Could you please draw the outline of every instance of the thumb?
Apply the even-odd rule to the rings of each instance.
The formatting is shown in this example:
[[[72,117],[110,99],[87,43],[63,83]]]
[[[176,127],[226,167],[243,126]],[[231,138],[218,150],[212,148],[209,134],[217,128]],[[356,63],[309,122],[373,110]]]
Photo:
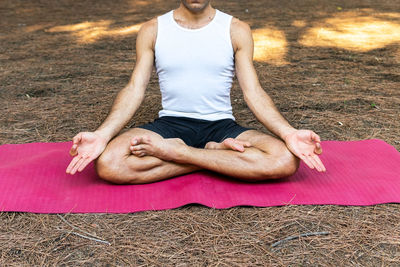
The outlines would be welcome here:
[[[317,142],[320,143],[321,141],[320,136],[313,132],[312,132],[311,136],[312,140]]]
[[[317,141],[316,146],[314,150],[315,153],[319,155],[322,154],[322,148],[320,143],[318,142]]]
[[[77,149],[77,145],[74,144],[71,148],[69,152],[69,154],[73,157],[77,155],[78,154]]]
[[[73,137],[73,141],[72,139],[74,145],[76,145],[81,142],[82,138],[82,133],[78,133],[77,135]]]
[[[82,138],[82,133],[77,134],[74,138],[73,136],[73,144],[69,152],[70,155],[72,156],[76,156],[78,154],[77,151],[78,144],[81,142]]]

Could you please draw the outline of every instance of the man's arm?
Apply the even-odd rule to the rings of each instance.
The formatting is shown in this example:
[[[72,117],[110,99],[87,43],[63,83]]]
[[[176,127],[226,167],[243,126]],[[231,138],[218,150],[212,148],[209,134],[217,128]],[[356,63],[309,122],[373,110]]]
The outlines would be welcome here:
[[[238,78],[239,84],[243,92],[244,98],[250,109],[256,117],[266,128],[279,137],[284,140],[287,135],[295,131],[295,130],[280,113],[271,99],[263,89],[260,84],[253,63],[253,56],[254,44],[250,28],[247,24],[236,19],[233,18],[231,30],[232,41],[235,52],[235,60],[236,74]]]
[[[99,157],[106,147],[108,143],[126,124],[132,117],[140,105],[143,100],[145,91],[151,75],[154,61],[154,48],[157,31],[157,20],[154,19],[142,25],[136,41],[136,50],[137,58],[134,70],[128,85],[119,92],[112,106],[110,113],[98,129],[94,132],[79,132],[73,139],[73,144],[70,150],[71,156],[74,156],[66,170],[67,173],[74,174],[81,171],[92,161]]]
[[[311,168],[315,168],[319,171],[325,171],[325,168],[318,156],[322,151],[320,145],[320,137],[312,131],[306,130],[297,130],[291,126],[285,118],[279,112],[272,100],[260,85],[253,63],[253,55],[254,45],[250,27],[245,23],[234,18],[232,21],[231,32],[232,43],[235,54],[235,60],[236,74],[246,102],[250,109],[256,117],[266,128],[279,137],[285,142],[290,151],[301,159]]]
[[[154,48],[157,32],[157,20],[154,19],[143,24],[138,34],[136,42],[136,50],[137,58],[135,67],[129,83],[118,94],[113,104],[110,112],[106,119],[96,131],[99,134],[109,141],[113,137],[127,124],[139,107],[143,100],[146,89],[152,72],[154,61]]]

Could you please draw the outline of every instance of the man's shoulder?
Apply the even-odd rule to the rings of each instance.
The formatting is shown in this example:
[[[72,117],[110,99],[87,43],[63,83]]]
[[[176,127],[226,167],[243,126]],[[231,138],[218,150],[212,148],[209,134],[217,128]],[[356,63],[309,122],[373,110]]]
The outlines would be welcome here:
[[[233,47],[235,52],[240,48],[244,46],[251,45],[252,40],[252,36],[250,26],[246,23],[234,17],[232,19],[230,33],[231,31],[231,38]]]
[[[233,17],[232,19],[231,26],[231,30],[234,31],[243,33],[244,32],[251,32],[251,30],[250,25],[245,22],[244,22],[237,18]]]
[[[157,18],[154,18],[150,20],[143,23],[140,28],[138,33],[136,43],[137,41],[137,45],[136,46],[138,50],[139,48],[140,47],[151,47],[153,51],[154,49],[155,43],[157,35]]]
[[[221,14],[222,14],[227,17],[232,17],[231,22],[231,31],[232,29],[234,30],[238,29],[239,30],[250,30],[250,29],[249,25],[245,22],[244,22],[232,15],[228,13],[226,13],[218,9],[216,10]]]
[[[152,32],[157,31],[157,18],[153,18],[143,23],[140,28],[139,32]]]

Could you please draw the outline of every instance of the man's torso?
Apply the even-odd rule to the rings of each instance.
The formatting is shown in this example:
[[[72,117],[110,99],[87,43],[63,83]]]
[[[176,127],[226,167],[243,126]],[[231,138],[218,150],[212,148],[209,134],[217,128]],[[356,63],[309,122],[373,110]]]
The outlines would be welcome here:
[[[188,29],[181,26],[173,19],[173,10],[157,18],[158,27],[155,48],[155,63],[161,88],[163,110],[160,111],[159,116],[168,116],[187,117],[207,120],[234,119],[230,99],[230,91],[234,74],[234,54],[230,34],[230,26],[232,17],[217,10],[215,16],[209,24],[199,29]]]

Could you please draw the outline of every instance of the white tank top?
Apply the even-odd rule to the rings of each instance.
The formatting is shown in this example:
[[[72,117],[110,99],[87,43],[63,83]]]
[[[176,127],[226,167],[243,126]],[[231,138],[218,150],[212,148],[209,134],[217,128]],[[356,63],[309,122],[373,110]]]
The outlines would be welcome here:
[[[160,117],[164,116],[187,117],[208,120],[233,119],[230,92],[234,75],[234,54],[230,36],[230,27],[232,16],[216,10],[216,14],[210,23],[200,29],[188,29],[181,26],[174,20],[172,11],[158,17],[158,30],[155,48],[155,64],[162,96],[162,109],[159,113]]]

